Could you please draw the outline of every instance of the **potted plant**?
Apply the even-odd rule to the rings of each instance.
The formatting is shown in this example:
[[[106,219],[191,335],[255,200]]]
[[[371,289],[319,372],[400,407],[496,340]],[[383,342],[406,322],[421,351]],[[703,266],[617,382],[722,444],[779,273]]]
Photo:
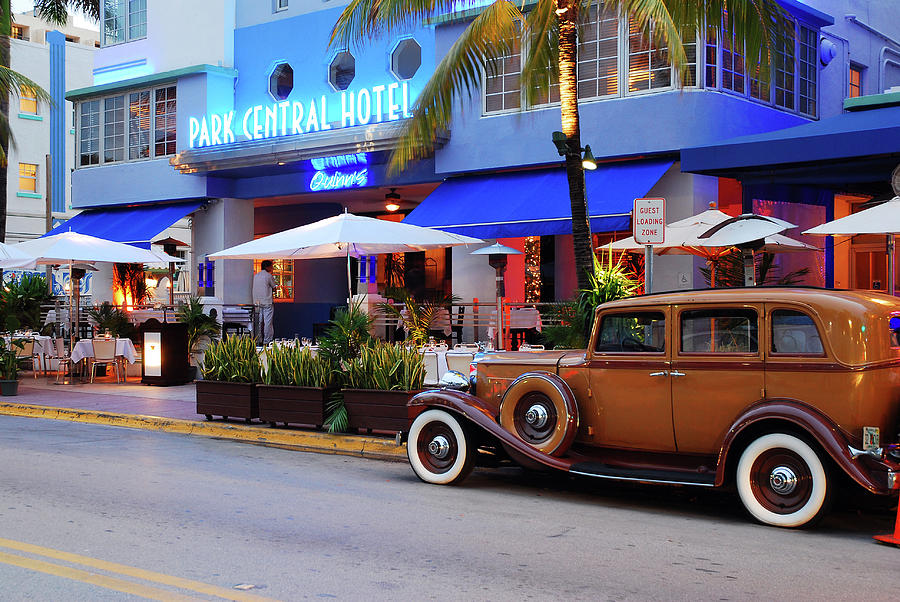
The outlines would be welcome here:
[[[212,338],[219,335],[221,327],[216,318],[204,313],[203,306],[198,297],[190,297],[187,302],[178,307],[176,314],[179,321],[187,325],[188,333],[188,340],[189,360],[195,377],[203,353],[206,346]]]
[[[319,354],[334,366],[336,381],[333,386],[337,388],[342,385],[343,376],[349,362],[358,356],[361,348],[371,341],[370,331],[374,318],[362,310],[360,302],[338,310],[319,342]],[[338,391],[330,397],[327,403],[325,424],[330,432],[343,432],[347,427],[347,413],[344,407],[342,394]]]
[[[13,316],[6,316],[6,323],[7,329],[10,334],[10,338],[0,337],[0,395],[5,396],[16,396],[18,391],[18,382],[17,378],[19,357],[18,350],[22,350],[27,339],[12,337],[12,332],[21,326],[19,320]]]
[[[428,341],[433,325],[441,312],[452,307],[452,304],[459,301],[459,297],[448,295],[435,301],[431,300],[419,303],[408,293],[403,291],[402,304],[398,305],[384,302],[378,304],[378,309],[383,315],[390,316],[399,320],[407,334],[407,338],[420,346],[425,345]]]
[[[325,402],[334,389],[336,371],[328,358],[323,355],[315,354],[309,348],[296,346],[276,345],[266,350],[266,360],[267,368],[263,376],[263,384],[258,386],[259,419],[275,426],[277,422],[310,425],[321,428],[325,420]]]
[[[415,348],[376,341],[363,347],[357,357],[348,363],[344,372],[343,404],[347,415],[346,419],[348,428],[396,432],[400,433],[408,431],[407,403],[412,396],[422,390],[425,376],[424,358]]]
[[[211,342],[206,349],[201,369],[204,379],[196,383],[197,414],[204,414],[207,420],[211,420],[213,415],[219,415],[226,419],[230,416],[243,418],[248,422],[259,415],[256,383],[260,382],[261,366],[254,339],[248,336],[232,336],[223,340]]]

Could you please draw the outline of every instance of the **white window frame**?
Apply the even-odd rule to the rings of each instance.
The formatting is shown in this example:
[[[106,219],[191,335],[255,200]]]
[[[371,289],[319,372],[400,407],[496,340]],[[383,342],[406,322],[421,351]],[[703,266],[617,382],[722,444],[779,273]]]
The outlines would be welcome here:
[[[123,37],[122,41],[108,42],[105,29],[106,13],[106,3],[101,1],[100,34],[100,43],[101,47],[115,46],[133,41],[147,38],[149,4],[149,0],[145,3],[143,12],[144,14],[144,35],[132,37],[130,33],[133,25],[132,20],[133,15],[129,8],[130,3],[129,0],[115,0],[124,4],[124,12],[125,20]]]
[[[273,13],[281,12],[288,10],[289,6],[289,0],[272,0],[273,4]]]
[[[116,93],[79,100],[75,105],[76,154],[75,155],[76,169],[83,169],[105,165],[142,162],[174,156],[177,152],[178,131],[177,126],[178,103],[177,86],[176,82],[171,81],[148,88],[141,88],[120,91]],[[175,137],[176,147],[175,153],[160,155],[156,154],[156,91],[176,86],[176,93],[175,97],[176,107],[175,111],[176,123]],[[131,94],[139,94],[143,92],[149,92],[150,100],[149,156],[130,159],[130,126],[129,107]],[[125,117],[124,130],[125,137],[122,160],[105,161],[104,153],[106,149],[104,128],[106,124],[104,107],[107,98],[123,97]],[[99,164],[81,165],[81,106],[83,102],[99,101],[100,110],[99,125]]]
[[[35,194],[39,193],[38,186],[38,177],[40,166],[37,164],[33,164],[25,162],[19,162],[18,185],[18,191]],[[27,165],[28,166],[34,167],[34,176],[22,176],[22,167]],[[30,189],[22,188],[21,183],[22,179],[30,180],[33,184],[33,188]]]

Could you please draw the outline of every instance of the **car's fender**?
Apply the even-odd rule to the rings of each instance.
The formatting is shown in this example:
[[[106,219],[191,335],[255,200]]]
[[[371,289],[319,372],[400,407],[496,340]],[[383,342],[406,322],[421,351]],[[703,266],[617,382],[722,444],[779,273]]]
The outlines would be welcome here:
[[[449,410],[464,417],[470,422],[495,438],[502,444],[529,459],[550,468],[567,471],[573,462],[567,459],[554,457],[537,450],[500,426],[495,409],[477,397],[460,391],[444,389],[425,391],[414,396],[408,403],[409,414],[411,420],[428,408],[441,408]]]
[[[820,412],[807,404],[792,399],[777,399],[758,402],[749,408],[738,418],[725,436],[719,452],[715,485],[722,486],[727,478],[727,468],[735,441],[750,428],[766,420],[777,420],[789,422],[807,432],[845,473],[861,486],[874,493],[883,494],[889,492],[886,479],[875,478],[879,472],[889,470],[889,466],[870,457],[866,457],[854,459],[849,448],[850,442],[846,434]]]

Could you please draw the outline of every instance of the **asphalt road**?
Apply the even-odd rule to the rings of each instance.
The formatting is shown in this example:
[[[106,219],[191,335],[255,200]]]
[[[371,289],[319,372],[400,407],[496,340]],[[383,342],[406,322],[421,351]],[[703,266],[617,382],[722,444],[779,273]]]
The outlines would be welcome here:
[[[870,535],[893,529],[893,514],[875,504],[839,509],[813,531],[780,530],[751,523],[732,496],[707,491],[626,485],[537,476],[509,468],[478,471],[461,487],[438,487],[419,482],[405,464],[288,451],[206,438],[55,421],[1,416],[0,421],[0,600],[109,600],[149,598],[254,596],[279,599],[604,600],[824,600],[897,600],[900,587],[900,549],[874,544]]]

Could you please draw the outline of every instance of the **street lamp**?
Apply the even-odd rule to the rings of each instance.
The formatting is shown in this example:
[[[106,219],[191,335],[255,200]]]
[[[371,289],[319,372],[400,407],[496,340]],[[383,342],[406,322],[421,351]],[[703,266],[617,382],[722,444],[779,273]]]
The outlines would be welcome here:
[[[582,148],[572,144],[572,142],[562,131],[554,131],[552,134],[552,140],[560,156],[577,155],[582,158],[582,168],[588,170],[594,170],[598,167],[589,145]],[[584,152],[583,156],[580,155]]]

